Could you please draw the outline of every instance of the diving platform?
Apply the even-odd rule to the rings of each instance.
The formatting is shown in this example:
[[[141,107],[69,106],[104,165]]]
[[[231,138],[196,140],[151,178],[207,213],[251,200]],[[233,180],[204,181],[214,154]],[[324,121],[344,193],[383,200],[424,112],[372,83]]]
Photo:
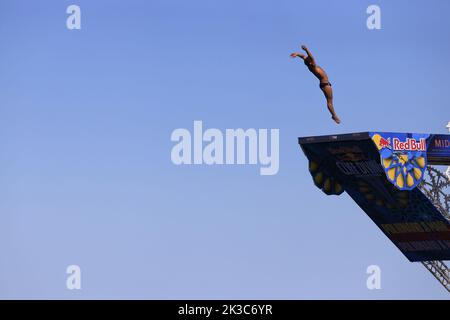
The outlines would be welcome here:
[[[422,262],[430,271],[435,269],[434,275],[449,289],[449,270],[442,261],[450,260],[450,232],[449,197],[450,181],[435,166],[450,165],[450,135],[437,134],[404,133],[388,132],[362,132],[356,133],[322,136],[300,137],[298,141],[309,162],[308,168],[314,184],[327,195],[340,195],[346,192],[378,227],[404,255],[410,262]]]

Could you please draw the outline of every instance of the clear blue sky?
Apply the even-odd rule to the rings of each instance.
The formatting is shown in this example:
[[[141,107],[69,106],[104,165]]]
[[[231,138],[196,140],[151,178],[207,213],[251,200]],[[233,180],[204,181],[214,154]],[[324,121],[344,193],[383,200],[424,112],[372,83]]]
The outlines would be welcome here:
[[[448,294],[420,264],[410,263],[348,196],[328,197],[315,188],[306,168],[307,162],[297,143],[297,136],[374,130],[443,133],[450,116],[448,97],[450,57],[450,1],[375,1],[221,0],[39,1],[1,0],[0,9],[0,298],[156,298],[190,299],[205,298],[297,299],[312,298],[448,298]],[[193,120],[201,120],[207,128],[280,128],[280,172],[274,176],[260,176],[255,166],[174,166],[170,159],[170,133],[177,128],[192,128]],[[318,83],[300,62],[288,58],[303,43],[307,44],[328,73],[334,89],[335,106],[344,123],[338,127],[329,118]],[[68,291],[65,286],[67,265],[78,264],[82,270],[82,291]],[[373,3],[381,6],[382,30],[369,31],[366,27],[366,7]],[[366,268],[375,263],[382,269],[382,290],[366,289]],[[78,4],[82,11],[82,30],[66,29],[67,5]]]

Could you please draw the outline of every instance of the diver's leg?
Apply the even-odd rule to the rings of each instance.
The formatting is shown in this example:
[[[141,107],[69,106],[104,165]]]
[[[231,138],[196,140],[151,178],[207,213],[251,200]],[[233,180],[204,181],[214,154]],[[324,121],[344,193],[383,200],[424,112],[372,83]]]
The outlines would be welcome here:
[[[327,102],[327,107],[329,111],[332,116],[332,119],[338,124],[341,122],[334,109],[333,102],[333,96],[332,87],[329,85],[325,85],[327,86],[322,86],[321,89],[323,92],[326,98]]]

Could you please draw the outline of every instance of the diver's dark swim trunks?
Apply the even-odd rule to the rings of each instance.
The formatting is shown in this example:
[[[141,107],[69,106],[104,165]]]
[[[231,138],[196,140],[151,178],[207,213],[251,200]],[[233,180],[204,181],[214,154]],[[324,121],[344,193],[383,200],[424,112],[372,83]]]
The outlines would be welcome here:
[[[324,83],[320,83],[319,86],[321,89],[322,89],[328,85],[331,87],[332,86],[330,82],[322,82]]]

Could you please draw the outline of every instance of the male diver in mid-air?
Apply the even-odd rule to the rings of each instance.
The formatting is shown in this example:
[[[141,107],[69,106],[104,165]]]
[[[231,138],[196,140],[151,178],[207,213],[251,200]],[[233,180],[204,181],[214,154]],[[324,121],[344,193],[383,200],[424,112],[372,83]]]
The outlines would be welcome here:
[[[325,71],[321,67],[317,65],[311,53],[305,45],[302,45],[302,49],[307,53],[307,57],[303,54],[299,53],[292,53],[290,57],[294,58],[298,57],[302,59],[309,70],[311,72],[319,79],[320,83],[319,85],[325,96],[327,101],[327,107],[332,116],[332,119],[338,124],[341,122],[334,109],[333,104],[333,93],[332,88],[327,75]]]

